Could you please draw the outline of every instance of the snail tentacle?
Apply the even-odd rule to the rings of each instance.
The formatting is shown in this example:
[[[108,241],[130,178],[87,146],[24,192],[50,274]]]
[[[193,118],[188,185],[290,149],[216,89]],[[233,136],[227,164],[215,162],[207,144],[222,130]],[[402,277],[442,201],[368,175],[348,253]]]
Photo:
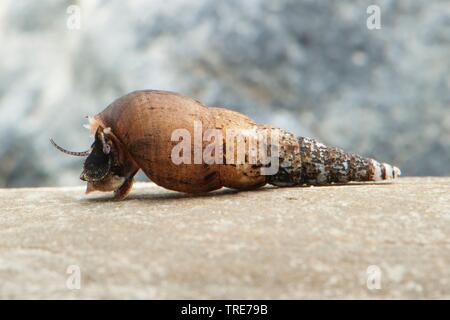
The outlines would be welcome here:
[[[55,142],[53,139],[50,139],[50,141],[54,147],[58,149],[60,151],[66,154],[74,156],[83,156],[81,157],[87,156],[90,154],[91,150],[89,150],[81,152],[76,152],[67,150],[63,148],[57,144]]]

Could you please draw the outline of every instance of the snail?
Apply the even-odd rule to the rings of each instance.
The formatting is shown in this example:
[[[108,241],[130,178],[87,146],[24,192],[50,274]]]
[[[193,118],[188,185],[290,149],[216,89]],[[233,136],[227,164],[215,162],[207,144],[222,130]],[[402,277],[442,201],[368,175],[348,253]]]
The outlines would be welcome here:
[[[89,119],[88,127],[95,138],[89,150],[82,152],[69,151],[59,146],[51,139],[52,144],[59,150],[69,155],[86,157],[80,179],[87,182],[86,194],[95,191],[114,192],[114,199],[119,200],[125,199],[131,190],[136,173],[141,170],[156,184],[168,189],[188,193],[203,193],[226,187],[241,190],[255,189],[267,184],[282,187],[309,185],[323,185],[356,181],[377,181],[397,178],[401,173],[397,167],[325,145],[313,139],[296,136],[284,130],[267,125],[260,125],[241,113],[220,107],[209,107],[189,97],[173,92],[150,90],[143,90],[130,93],[117,99],[101,112]],[[261,157],[261,150],[266,150],[266,157]],[[235,141],[242,142],[241,147],[235,145]],[[230,131],[234,133],[229,140]]]

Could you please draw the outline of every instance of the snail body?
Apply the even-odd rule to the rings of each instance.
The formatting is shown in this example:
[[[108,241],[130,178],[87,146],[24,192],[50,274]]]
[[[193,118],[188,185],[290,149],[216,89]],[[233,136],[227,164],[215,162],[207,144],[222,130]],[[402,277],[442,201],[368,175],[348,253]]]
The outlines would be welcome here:
[[[70,153],[74,155],[88,155],[80,179],[87,181],[87,192],[98,191],[114,191],[116,199],[124,199],[131,190],[135,174],[141,169],[154,183],[167,189],[189,193],[203,193],[226,187],[242,190],[255,189],[268,183],[279,186],[290,186],[312,184],[344,183],[350,181],[370,181],[385,180],[397,177],[400,173],[397,168],[334,148],[328,147],[312,139],[297,137],[281,129],[258,124],[243,114],[225,108],[209,107],[189,97],[166,91],[145,90],[133,92],[117,99],[104,110],[90,119],[89,128],[96,138],[90,150],[83,153]],[[262,145],[270,148],[270,162],[257,159],[255,150]],[[263,141],[254,139],[260,130],[270,134],[270,138]],[[235,139],[241,139],[243,149],[234,146]],[[189,161],[174,161],[174,155],[181,156]],[[277,166],[268,175],[265,171],[276,162]],[[230,131],[238,134],[228,141]],[[187,136],[192,139],[186,141],[182,138]],[[244,161],[238,162],[240,155]],[[61,151],[68,152],[58,146]]]

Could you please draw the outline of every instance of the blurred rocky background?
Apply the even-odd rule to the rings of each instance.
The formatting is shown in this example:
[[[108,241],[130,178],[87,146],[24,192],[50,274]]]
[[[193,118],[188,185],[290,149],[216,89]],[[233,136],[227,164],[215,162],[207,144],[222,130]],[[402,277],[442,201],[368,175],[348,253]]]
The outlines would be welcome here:
[[[88,132],[82,127],[84,116],[95,114],[119,96],[138,89],[158,89],[176,91],[192,96],[210,105],[222,105],[244,112],[258,121],[284,127],[300,135],[314,137],[326,143],[397,165],[408,175],[450,175],[450,3],[445,0],[366,1],[286,0],[238,0],[216,1],[209,0],[95,1],[30,1],[3,0],[0,4],[0,186],[4,187],[78,184],[83,159],[65,156],[54,150],[49,143],[50,136],[66,148],[84,150],[91,144]],[[377,4],[381,9],[381,30],[368,30],[366,25],[368,5]],[[73,11],[66,12],[71,5],[79,6],[81,21],[80,29],[69,28],[67,24]]]

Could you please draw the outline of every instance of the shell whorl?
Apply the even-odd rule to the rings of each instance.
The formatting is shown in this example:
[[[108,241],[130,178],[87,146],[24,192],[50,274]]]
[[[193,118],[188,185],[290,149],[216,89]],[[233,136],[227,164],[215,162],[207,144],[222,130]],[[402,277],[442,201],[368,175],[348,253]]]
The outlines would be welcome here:
[[[355,154],[346,152],[338,148],[329,147],[313,139],[302,137],[297,137],[280,129],[281,134],[279,160],[280,164],[278,172],[274,175],[268,177],[268,183],[279,186],[312,185],[324,185],[334,183],[342,183],[362,181],[377,181],[394,179],[400,176],[401,172],[397,167]]]

